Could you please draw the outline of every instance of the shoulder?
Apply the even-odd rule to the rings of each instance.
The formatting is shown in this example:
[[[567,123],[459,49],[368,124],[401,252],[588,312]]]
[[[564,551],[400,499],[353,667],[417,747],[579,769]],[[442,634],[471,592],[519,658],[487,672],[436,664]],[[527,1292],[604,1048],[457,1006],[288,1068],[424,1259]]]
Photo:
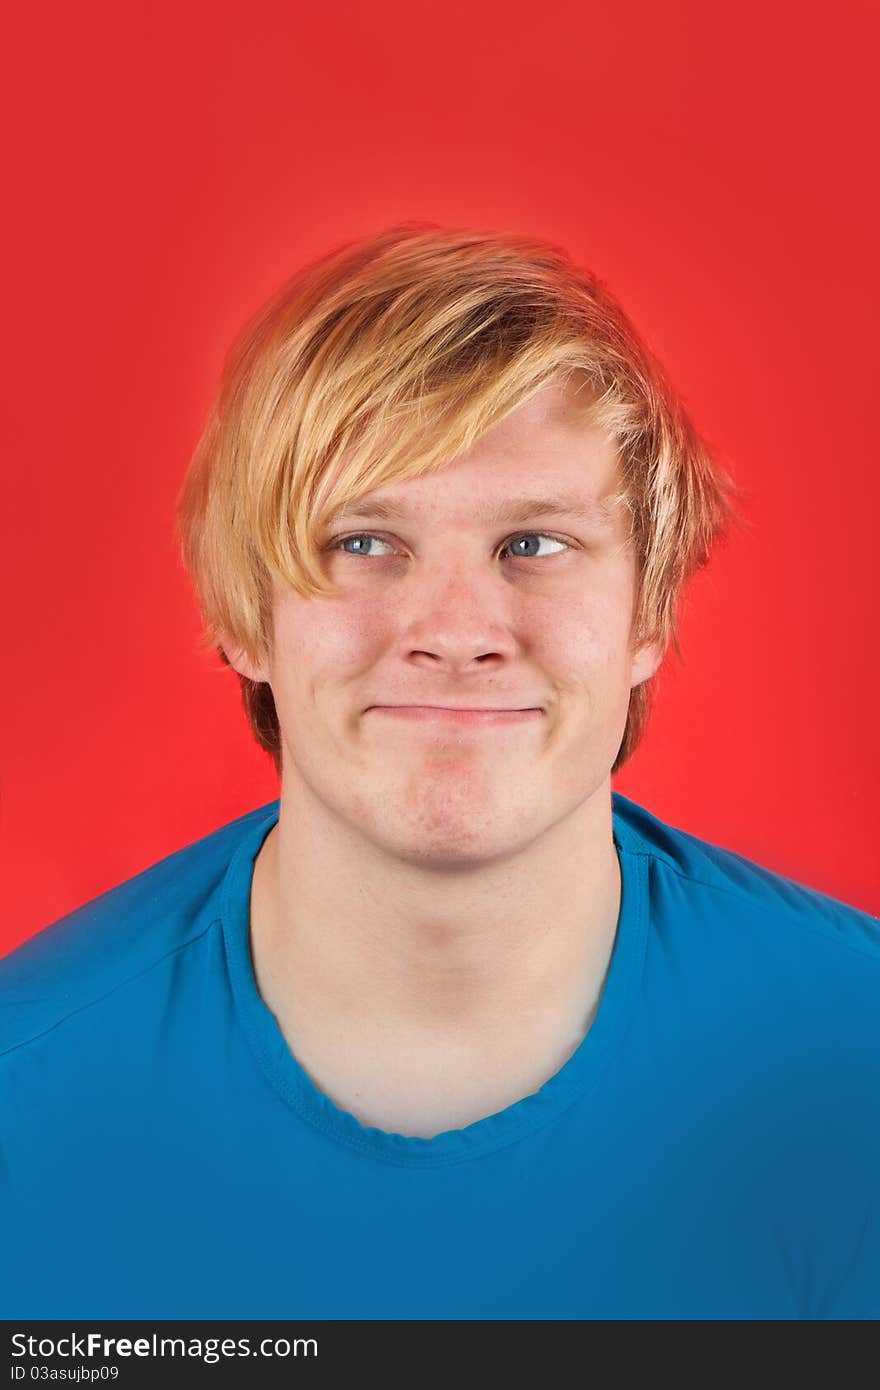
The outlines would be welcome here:
[[[871,913],[776,872],[743,855],[668,824],[616,790],[612,794],[615,834],[622,850],[648,857],[656,883],[679,901],[681,907],[713,912],[728,920],[734,918],[768,930],[771,924],[780,932],[793,927],[802,940],[824,941],[833,952],[854,953],[880,969],[880,919]]]
[[[231,862],[240,846],[278,816],[277,800],[240,816],[158,861],[37,932],[0,960],[0,1055],[26,1043],[156,967],[163,960],[198,940],[221,916],[224,885]]]

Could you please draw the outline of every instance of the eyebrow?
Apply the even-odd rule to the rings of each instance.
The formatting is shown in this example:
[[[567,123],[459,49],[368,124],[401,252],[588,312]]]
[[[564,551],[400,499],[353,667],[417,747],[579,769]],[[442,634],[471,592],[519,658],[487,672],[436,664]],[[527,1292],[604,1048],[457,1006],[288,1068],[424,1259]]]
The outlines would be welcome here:
[[[590,500],[575,494],[560,494],[553,496],[544,495],[537,497],[519,496],[505,499],[476,513],[476,519],[486,525],[509,524],[535,517],[553,515],[569,515],[589,524],[607,525],[612,522],[620,502],[620,494],[613,494],[603,498]],[[364,498],[340,509],[336,514],[336,520],[343,521],[354,518],[406,519],[409,510],[405,503],[391,499],[385,500]]]

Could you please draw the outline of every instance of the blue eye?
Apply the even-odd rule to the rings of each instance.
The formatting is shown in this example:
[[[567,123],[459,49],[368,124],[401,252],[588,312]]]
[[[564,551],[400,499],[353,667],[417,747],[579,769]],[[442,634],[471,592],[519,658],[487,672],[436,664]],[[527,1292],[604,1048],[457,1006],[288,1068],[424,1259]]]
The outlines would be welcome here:
[[[341,538],[331,544],[330,549],[338,549],[349,555],[362,555],[366,558],[380,558],[371,556],[363,547],[364,543],[378,542],[381,546],[390,544],[377,535],[361,532]],[[505,549],[513,544],[534,539],[550,541],[561,548],[568,548],[568,543],[546,533],[528,532],[518,534],[505,543]],[[514,554],[512,558],[530,559],[543,557],[530,553],[528,554]],[[354,550],[347,550],[343,548],[356,541],[361,548]]]
[[[345,537],[334,543],[331,549],[341,549],[350,543],[357,542],[363,546],[363,542],[379,541],[383,544],[387,544],[387,542],[382,542],[381,538],[365,533],[358,533],[351,536]],[[358,554],[363,555],[367,553],[363,548],[355,551],[344,550],[345,554]]]
[[[552,536],[542,533],[521,533],[507,542],[505,548],[510,545],[525,541],[531,541],[532,539],[543,540],[549,540],[554,544],[567,549],[567,543],[563,542]],[[513,558],[543,558],[532,553],[527,554],[514,554]]]

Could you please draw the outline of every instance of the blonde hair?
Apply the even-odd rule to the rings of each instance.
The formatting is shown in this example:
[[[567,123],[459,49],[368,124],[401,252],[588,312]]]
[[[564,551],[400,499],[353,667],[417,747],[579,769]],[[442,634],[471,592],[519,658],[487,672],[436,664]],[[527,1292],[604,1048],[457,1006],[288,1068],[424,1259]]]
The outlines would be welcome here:
[[[192,579],[204,624],[200,647],[215,648],[228,666],[223,644],[237,646],[256,665],[271,651],[272,579],[308,597],[333,597],[339,592],[322,568],[318,534],[336,509],[385,484],[415,478],[441,468],[553,378],[577,373],[591,389],[588,418],[616,440],[621,475],[620,498],[629,511],[638,578],[632,628],[641,640],[670,641],[681,664],[675,604],[683,582],[703,564],[732,519],[744,522],[732,503],[740,490],[713,459],[663,372],[606,286],[555,245],[513,234],[481,233],[410,222],[338,248],[300,270],[246,323],[227,354],[219,389],[178,497],[176,523],[184,564]],[[254,736],[281,773],[281,737],[271,686],[239,675],[244,707]],[[649,713],[652,679],[634,687],[614,773],[636,749]]]

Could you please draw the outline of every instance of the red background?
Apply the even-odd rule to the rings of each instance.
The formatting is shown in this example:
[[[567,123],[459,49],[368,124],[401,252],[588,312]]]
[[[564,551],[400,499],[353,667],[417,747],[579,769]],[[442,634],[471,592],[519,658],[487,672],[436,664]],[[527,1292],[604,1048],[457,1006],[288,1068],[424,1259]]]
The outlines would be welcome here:
[[[664,819],[872,912],[878,912],[875,520],[878,498],[876,439],[877,212],[875,95],[880,13],[873,4],[845,0],[831,9],[749,0],[733,6],[629,0],[531,5],[453,0],[435,8],[394,0],[360,4],[130,2],[23,8],[7,20],[2,84],[6,208],[2,547],[3,649],[0,785],[1,949],[279,791],[271,762],[250,739],[233,674],[197,652],[198,613],[172,537],[174,499],[214,391],[223,355],[240,324],[303,260],[405,218],[534,234],[560,242],[611,285],[669,371],[701,430],[747,492],[751,533],[736,532],[686,594],[680,626],[686,666],[668,657],[645,743],[613,784]]]

